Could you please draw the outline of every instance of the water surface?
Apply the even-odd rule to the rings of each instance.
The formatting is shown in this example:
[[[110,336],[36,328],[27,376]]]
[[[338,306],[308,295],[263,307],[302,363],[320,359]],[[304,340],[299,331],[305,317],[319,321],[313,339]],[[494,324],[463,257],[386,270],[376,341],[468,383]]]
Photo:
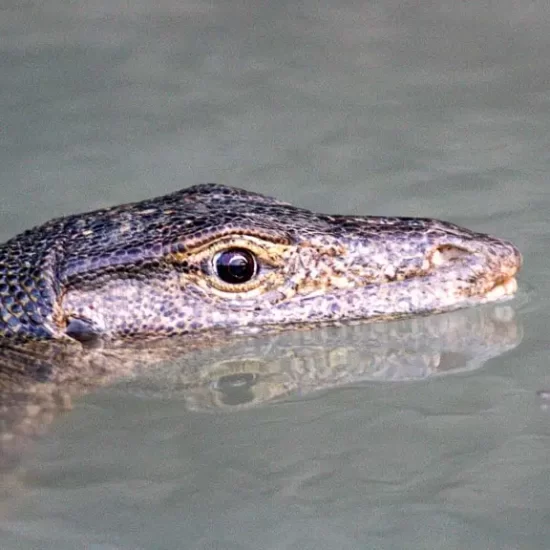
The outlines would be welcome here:
[[[458,311],[438,322],[432,334],[427,325],[379,326],[376,338],[387,351],[377,370],[364,367],[371,328],[355,342],[361,353],[325,362],[333,338],[347,343],[348,333],[313,332],[305,346],[276,338],[263,340],[254,357],[301,355],[295,349],[315,350],[301,363],[277,363],[274,400],[257,398],[264,380],[245,375],[260,365],[233,343],[224,356],[233,369],[246,365],[240,375],[222,369],[198,392],[184,393],[175,369],[158,370],[162,376],[124,381],[77,400],[74,410],[58,419],[2,484],[11,488],[0,507],[2,549],[172,549],[547,548],[550,534],[550,417],[535,392],[548,388],[549,234],[550,188],[546,180],[550,165],[550,8],[546,2],[465,3],[440,0],[365,2],[241,2],[237,1],[145,2],[90,1],[84,4],[49,1],[4,4],[0,11],[0,239],[52,217],[160,194],[203,181],[216,181],[270,194],[308,208],[327,212],[440,217],[512,240],[526,256],[519,299],[489,317],[505,338],[497,343],[449,349],[449,328],[478,324]],[[342,372],[342,380],[291,386],[297,364],[310,366],[301,374]],[[219,350],[196,357],[203,370],[220,364]],[[421,359],[409,363],[403,350],[413,349]],[[405,346],[395,334],[415,335]]]

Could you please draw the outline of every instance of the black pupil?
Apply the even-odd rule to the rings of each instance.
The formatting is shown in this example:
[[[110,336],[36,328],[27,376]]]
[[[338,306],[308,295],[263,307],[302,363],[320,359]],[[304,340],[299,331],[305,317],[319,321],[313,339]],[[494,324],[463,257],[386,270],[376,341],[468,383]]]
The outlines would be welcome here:
[[[215,267],[218,275],[224,282],[232,284],[244,283],[248,281],[255,275],[256,267],[256,262],[254,256],[246,250],[242,249],[229,249],[218,254],[215,260]]]

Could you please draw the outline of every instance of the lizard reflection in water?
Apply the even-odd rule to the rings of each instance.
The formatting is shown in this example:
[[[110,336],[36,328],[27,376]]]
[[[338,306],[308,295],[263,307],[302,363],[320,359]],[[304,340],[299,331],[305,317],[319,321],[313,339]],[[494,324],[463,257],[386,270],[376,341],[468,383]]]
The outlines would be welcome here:
[[[0,359],[9,369],[0,376],[0,394],[7,406],[0,408],[0,423],[3,427],[3,449],[14,457],[30,436],[42,433],[59,409],[70,409],[74,398],[95,387],[116,384],[111,392],[183,400],[188,409],[198,411],[239,410],[295,396],[302,398],[317,391],[360,382],[418,380],[477,369],[487,361],[516,347],[522,339],[522,329],[510,306],[497,304],[431,316],[425,316],[385,323],[355,324],[306,330],[287,331],[249,337],[220,332],[209,340],[181,338],[112,343],[106,347],[86,347],[56,342],[34,343],[30,354],[27,345],[0,348]]]
[[[517,286],[515,276],[521,265],[521,255],[511,243],[444,222],[428,219],[319,215],[255,193],[207,183],[163,197],[58,219],[22,233],[0,246],[0,410],[9,429],[3,429],[7,441],[16,430],[33,432],[31,418],[66,404],[66,396],[82,390],[126,374],[137,365],[154,363],[192,349],[229,343],[238,335],[353,321],[394,319],[414,315],[424,315],[492,301],[514,294]],[[176,337],[163,344],[144,342],[148,337]]]

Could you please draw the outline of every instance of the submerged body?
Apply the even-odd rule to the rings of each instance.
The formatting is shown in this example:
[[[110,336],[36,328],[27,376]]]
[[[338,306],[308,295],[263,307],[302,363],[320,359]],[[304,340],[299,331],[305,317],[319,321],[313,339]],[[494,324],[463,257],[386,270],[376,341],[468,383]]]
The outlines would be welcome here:
[[[521,255],[511,243],[432,219],[343,216],[316,214],[258,194],[214,184],[204,184],[151,200],[58,219],[22,233],[0,247],[0,338],[30,340],[144,337],[194,333],[209,330],[283,326],[368,319],[385,319],[441,311],[494,300],[516,292],[515,276],[521,265]]]

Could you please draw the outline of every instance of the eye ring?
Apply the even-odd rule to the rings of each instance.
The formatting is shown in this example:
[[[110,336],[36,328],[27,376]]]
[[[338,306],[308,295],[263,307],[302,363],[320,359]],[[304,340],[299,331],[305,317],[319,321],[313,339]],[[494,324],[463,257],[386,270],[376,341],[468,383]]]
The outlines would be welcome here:
[[[213,267],[216,274],[223,282],[231,285],[235,285],[247,283],[257,274],[258,268],[257,259],[253,253],[243,248],[228,248],[215,254],[213,258]]]

